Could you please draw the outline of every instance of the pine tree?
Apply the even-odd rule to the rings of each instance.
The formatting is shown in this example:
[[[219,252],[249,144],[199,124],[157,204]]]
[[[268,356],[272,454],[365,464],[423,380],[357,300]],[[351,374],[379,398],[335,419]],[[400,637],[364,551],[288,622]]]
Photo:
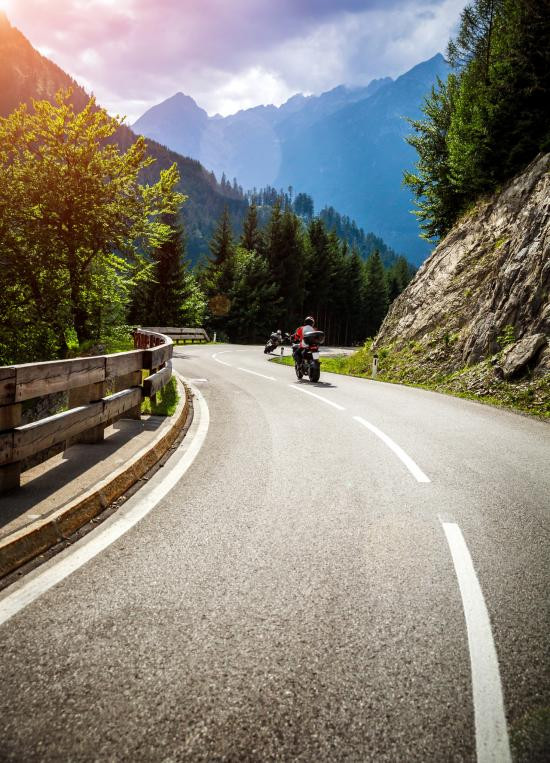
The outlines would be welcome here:
[[[409,141],[418,151],[419,159],[416,173],[406,173],[405,180],[417,198],[418,214],[425,237],[436,238],[444,235],[462,212],[481,195],[491,191],[518,172],[541,151],[550,150],[550,9],[547,0],[473,0],[463,11],[458,35],[449,44],[448,55],[455,69],[446,84],[440,83],[424,106],[426,118],[412,123],[416,133]]]
[[[263,246],[262,235],[258,225],[258,214],[256,204],[251,203],[248,209],[248,212],[243,225],[243,231],[240,242],[242,247],[250,251],[262,251]]]
[[[224,324],[224,329],[232,341],[243,342],[264,341],[266,336],[273,330],[279,317],[282,301],[278,294],[277,284],[273,283],[267,260],[256,252],[239,247],[235,256],[234,281],[230,290],[231,310]]]
[[[182,314],[182,308],[185,297],[185,270],[183,228],[175,217],[166,215],[162,221],[170,225],[172,232],[170,238],[157,249],[153,254],[154,263],[153,276],[155,283],[150,292],[148,303],[149,315],[149,325],[163,326],[180,325]]]
[[[396,274],[397,279],[400,291],[402,292],[413,278],[414,270],[404,257],[400,256],[393,267],[393,269]]]
[[[331,285],[332,265],[333,261],[331,249],[331,241],[323,221],[318,218],[314,218],[308,228],[308,245],[307,284],[309,285],[306,292],[306,312],[311,313],[322,328],[327,326],[327,307]]]
[[[365,326],[366,336],[370,337],[374,337],[378,331],[387,312],[388,308],[388,299],[386,281],[384,270],[378,251],[375,251],[367,261],[365,271],[366,276],[364,297],[365,303]]]
[[[142,279],[134,286],[128,311],[128,320],[132,323],[157,326],[170,326],[193,325],[184,320],[192,313],[196,318],[199,301],[193,277],[188,271],[185,253],[183,227],[176,215],[164,214],[161,222],[171,228],[171,234],[159,247],[152,252],[150,273],[148,279]],[[194,301],[196,305],[192,311],[189,300]]]
[[[346,322],[344,332],[344,343],[347,345],[364,339],[363,319],[364,305],[364,268],[363,261],[355,248],[346,261],[347,304],[346,317]]]
[[[314,206],[312,197],[304,193],[298,193],[294,201],[293,208],[295,213],[309,222],[313,218],[314,210]]]
[[[424,103],[423,112],[426,118],[422,120],[409,120],[416,134],[409,136],[406,141],[417,150],[418,156],[415,172],[404,172],[404,183],[410,187],[416,198],[416,208],[415,215],[419,218],[422,237],[430,241],[434,241],[444,236],[452,226],[458,213],[465,203],[464,195],[459,193],[451,181],[447,140],[458,90],[458,81],[455,75],[450,74],[446,83],[439,79]]]
[[[228,291],[232,278],[232,269],[234,250],[234,246],[233,235],[229,213],[226,205],[210,243],[211,256],[208,268],[208,278],[210,291],[217,292],[224,294]]]

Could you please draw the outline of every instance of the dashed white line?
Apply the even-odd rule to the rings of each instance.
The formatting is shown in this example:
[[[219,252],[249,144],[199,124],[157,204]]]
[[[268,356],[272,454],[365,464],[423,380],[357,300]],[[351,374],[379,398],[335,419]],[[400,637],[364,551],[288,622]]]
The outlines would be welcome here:
[[[156,483],[147,493],[145,488],[141,491],[113,516],[67,551],[62,552],[50,566],[29,575],[24,583],[0,599],[0,625],[1,625],[57,584],[81,567],[127,532],[152,510],[183,476],[196,458],[205,440],[209,426],[209,410],[205,399],[196,386],[191,388],[198,402],[199,415],[193,420],[190,430],[178,449],[181,453],[180,459],[171,464],[170,468],[161,470],[162,481]]]
[[[461,595],[466,623],[470,655],[476,739],[477,763],[507,763],[511,761],[511,757],[497,654],[492,634],[489,616],[483,595],[469,551],[459,526],[456,523],[441,521],[453,560]]]
[[[241,367],[237,367],[237,371],[238,370],[257,376],[264,378],[269,380],[276,381],[275,377],[269,376],[247,369]]]
[[[371,423],[359,416],[353,416],[354,420],[361,424],[382,440],[397,456],[419,483],[430,483],[430,480],[409,455],[387,435]]]
[[[217,356],[222,354],[226,354],[232,351],[222,351],[224,352],[215,353],[211,356],[215,361],[223,365],[228,367],[232,367],[231,364],[227,363],[224,361],[220,360]]]
[[[294,384],[289,385],[290,388],[301,392],[317,399],[341,411],[347,410],[344,407],[338,404],[319,395]]]

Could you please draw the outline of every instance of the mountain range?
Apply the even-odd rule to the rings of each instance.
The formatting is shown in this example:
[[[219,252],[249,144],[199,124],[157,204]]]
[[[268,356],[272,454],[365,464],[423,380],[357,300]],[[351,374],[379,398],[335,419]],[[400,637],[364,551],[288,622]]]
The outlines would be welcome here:
[[[237,178],[246,189],[269,184],[286,189],[290,186],[313,196],[317,209],[329,204],[354,219],[366,230],[375,231],[394,249],[405,253],[410,260],[419,264],[429,252],[430,246],[419,237],[416,219],[411,213],[414,205],[409,191],[402,186],[403,171],[415,165],[416,153],[404,140],[411,129],[406,119],[420,118],[423,100],[439,77],[445,80],[450,67],[440,53],[393,80],[388,77],[376,80],[361,88],[350,88],[342,85],[318,96],[295,95],[280,107],[271,105],[254,107],[226,117],[208,115],[190,96],[179,93],[150,109],[133,124],[134,130],[171,148],[196,158],[219,177]]]
[[[218,116],[211,118],[188,97],[180,94],[150,111],[158,116],[159,131],[149,136],[145,129],[139,131],[147,137],[148,152],[156,161],[144,171],[142,181],[152,183],[158,179],[160,171],[176,163],[181,177],[179,189],[189,197],[182,210],[187,244],[186,250],[192,264],[209,254],[209,242],[219,219],[227,205],[234,232],[239,236],[249,203],[236,184],[218,182],[213,172],[206,169],[196,157],[200,140],[200,124],[218,123],[222,132],[221,147],[216,147],[215,133],[211,133],[211,157],[215,149],[221,157],[224,153],[223,134],[235,135],[235,146],[240,135],[244,142],[235,155],[243,154],[242,146],[247,143],[251,157],[254,144],[243,125],[265,125],[268,113],[271,125],[285,125],[285,134],[297,140],[308,131],[345,108],[373,97],[392,81],[386,79],[374,81],[364,88],[339,87],[318,97],[295,96],[281,107],[269,106],[246,110],[228,118]],[[21,32],[10,24],[5,14],[0,10],[0,117],[8,115],[21,104],[31,105],[33,99],[52,99],[59,89],[72,89],[71,101],[78,112],[87,102],[90,97],[81,86],[57,65],[39,53]],[[366,242],[360,253],[366,258],[374,246],[379,249],[387,266],[391,265],[397,256],[380,237],[376,228],[370,227],[375,233],[359,232]],[[122,124],[111,140],[125,150],[136,140],[136,131]],[[184,122],[187,126],[193,123],[198,129],[176,129],[169,140],[163,139],[163,130],[177,124],[183,111],[186,115]],[[264,153],[263,147],[264,127],[255,131],[259,147],[256,157],[258,161]],[[352,234],[349,243],[358,245],[356,232],[360,229],[353,220],[347,220]],[[331,204],[328,211],[330,220],[339,215]],[[307,182],[304,187],[295,186],[296,192],[307,190]],[[176,142],[176,134],[182,134],[182,142]],[[269,216],[269,209],[265,208],[263,217]],[[170,117],[163,122],[162,113]],[[282,168],[279,161],[277,172]]]

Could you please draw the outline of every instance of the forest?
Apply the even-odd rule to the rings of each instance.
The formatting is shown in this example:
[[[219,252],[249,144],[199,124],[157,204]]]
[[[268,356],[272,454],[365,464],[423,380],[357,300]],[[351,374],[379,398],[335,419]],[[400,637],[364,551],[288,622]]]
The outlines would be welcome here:
[[[408,140],[418,153],[417,170],[405,173],[405,183],[413,190],[417,203],[417,213],[424,238],[436,241],[447,233],[459,217],[468,212],[480,197],[487,196],[520,171],[539,153],[550,151],[550,6],[547,0],[476,0],[463,10],[457,36],[448,43],[447,56],[453,68],[446,82],[440,80],[424,104],[424,119],[411,122],[414,132]]]
[[[411,268],[404,257],[397,258],[392,268],[385,269],[378,251],[374,251],[366,261],[333,231],[329,231],[322,219],[314,217],[306,223],[289,205],[283,207],[283,199],[275,198],[266,226],[262,228],[258,221],[258,207],[251,202],[240,238],[234,238],[228,211],[223,213],[211,243],[211,255],[208,261],[194,271],[194,282],[204,296],[205,306],[201,321],[221,338],[239,342],[263,341],[276,327],[289,332],[301,324],[306,313],[313,314],[327,334],[327,341],[333,344],[360,342],[376,333],[387,311],[389,303],[402,291],[412,276]],[[143,323],[146,317],[156,325],[168,325],[177,314],[167,312],[168,300],[159,301],[156,309],[144,294],[136,300],[130,314],[132,321]],[[188,299],[184,269],[176,276],[176,268],[182,257],[181,229],[175,223],[172,242],[174,285],[178,281],[181,292]],[[180,323],[199,316],[179,313]],[[155,280],[161,281],[160,272]]]
[[[192,268],[186,256],[186,238],[179,212],[188,199],[179,191],[180,177],[177,163],[161,171],[157,182],[146,183],[153,160],[142,137],[122,149],[112,138],[120,132],[121,123],[97,107],[93,98],[80,110],[76,110],[69,91],[59,92],[54,102],[34,101],[32,110],[23,105],[0,121],[0,234],[2,265],[0,276],[0,364],[8,364],[58,358],[114,347],[132,324],[203,326],[234,342],[262,341],[275,327],[293,331],[307,312],[315,314],[331,342],[357,342],[376,332],[392,299],[406,286],[412,271],[404,258],[397,258],[385,269],[379,251],[373,251],[365,262],[358,249],[329,229],[322,218],[298,213],[284,194],[270,196],[270,204],[249,202],[242,230],[234,232],[229,198],[210,243],[210,256]],[[333,217],[342,228],[342,219]]]

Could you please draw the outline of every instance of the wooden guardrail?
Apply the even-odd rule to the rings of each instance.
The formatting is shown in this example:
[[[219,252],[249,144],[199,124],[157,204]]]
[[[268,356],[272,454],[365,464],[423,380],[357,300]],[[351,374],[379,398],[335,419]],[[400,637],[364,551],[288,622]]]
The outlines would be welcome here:
[[[183,341],[190,341],[194,343],[196,341],[204,341],[209,342],[210,340],[206,330],[202,328],[170,327],[144,327],[143,330],[155,332],[169,336],[174,342]]]
[[[20,486],[20,474],[39,456],[49,457],[53,452],[59,452],[75,442],[97,443],[103,439],[105,428],[120,417],[140,419],[140,408],[143,397],[152,397],[169,382],[172,374],[171,361],[174,343],[170,337],[161,333],[138,329],[133,333],[135,350],[118,354],[0,367],[0,493]],[[68,410],[22,425],[22,403],[59,392],[67,393]],[[151,373],[142,381],[142,370],[147,370]]]

